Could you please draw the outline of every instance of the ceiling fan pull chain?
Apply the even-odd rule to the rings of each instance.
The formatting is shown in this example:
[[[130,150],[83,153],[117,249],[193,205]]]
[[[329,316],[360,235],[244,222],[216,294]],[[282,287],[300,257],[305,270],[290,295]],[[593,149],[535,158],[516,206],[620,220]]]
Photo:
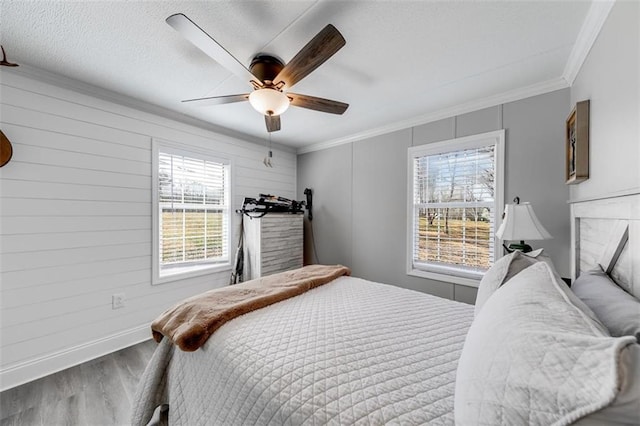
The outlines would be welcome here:
[[[272,155],[271,144],[271,134],[272,133],[268,132],[268,138],[269,136],[268,145],[268,155],[264,157],[263,162],[264,166],[273,168],[273,166],[271,162]]]

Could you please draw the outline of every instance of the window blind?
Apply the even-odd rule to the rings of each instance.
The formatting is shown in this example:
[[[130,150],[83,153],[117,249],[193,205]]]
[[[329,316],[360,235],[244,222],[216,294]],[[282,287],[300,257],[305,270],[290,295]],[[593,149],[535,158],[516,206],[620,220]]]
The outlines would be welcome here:
[[[413,255],[412,259],[414,267],[436,267],[441,272],[457,274],[464,276],[466,271],[472,276],[489,268],[493,262],[494,255],[495,202],[496,145],[491,145],[441,152],[430,155],[416,155],[413,159]]]
[[[217,263],[228,262],[229,256],[228,240],[229,226],[229,168],[227,164],[163,152],[159,152],[158,163],[159,260],[160,270],[197,263]]]

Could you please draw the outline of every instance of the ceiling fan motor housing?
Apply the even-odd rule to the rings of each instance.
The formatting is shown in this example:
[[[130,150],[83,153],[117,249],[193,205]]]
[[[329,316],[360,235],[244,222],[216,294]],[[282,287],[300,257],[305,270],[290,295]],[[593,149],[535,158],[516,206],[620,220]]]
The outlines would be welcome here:
[[[268,86],[272,85],[276,82],[272,81],[284,67],[284,63],[278,58],[271,55],[260,53],[254,57],[250,65],[250,70],[252,74],[263,82]]]

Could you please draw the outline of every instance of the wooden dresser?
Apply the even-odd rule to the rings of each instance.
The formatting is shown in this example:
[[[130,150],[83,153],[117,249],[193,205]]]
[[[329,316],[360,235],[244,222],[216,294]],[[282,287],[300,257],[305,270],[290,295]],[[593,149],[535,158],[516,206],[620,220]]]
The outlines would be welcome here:
[[[303,266],[303,214],[270,213],[260,218],[249,218],[245,216],[243,220],[244,232],[244,279],[248,280],[288,270],[299,268]]]

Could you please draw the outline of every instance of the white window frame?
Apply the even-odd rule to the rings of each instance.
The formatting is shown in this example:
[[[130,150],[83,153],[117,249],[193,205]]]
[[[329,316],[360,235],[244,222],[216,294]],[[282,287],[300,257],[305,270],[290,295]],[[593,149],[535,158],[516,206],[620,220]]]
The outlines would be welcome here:
[[[473,287],[478,287],[482,274],[476,273],[462,272],[460,268],[435,265],[414,265],[413,261],[414,239],[414,180],[414,158],[419,157],[482,147],[495,144],[495,186],[494,190],[495,226],[496,231],[501,224],[504,205],[504,180],[505,130],[495,131],[411,147],[408,150],[407,240],[406,244],[407,274],[413,276],[430,279]],[[500,242],[494,234],[494,262],[501,257]]]
[[[152,143],[152,273],[152,286],[203,275],[230,270],[233,255],[232,250],[232,231],[234,227],[234,217],[231,206],[233,198],[233,165],[231,159],[213,152],[185,145],[153,138]],[[229,203],[227,207],[228,221],[228,229],[226,241],[228,255],[226,262],[214,263],[195,263],[181,267],[176,267],[171,273],[160,275],[160,236],[159,191],[159,152],[193,158],[225,164],[229,166],[229,176],[228,197]]]

